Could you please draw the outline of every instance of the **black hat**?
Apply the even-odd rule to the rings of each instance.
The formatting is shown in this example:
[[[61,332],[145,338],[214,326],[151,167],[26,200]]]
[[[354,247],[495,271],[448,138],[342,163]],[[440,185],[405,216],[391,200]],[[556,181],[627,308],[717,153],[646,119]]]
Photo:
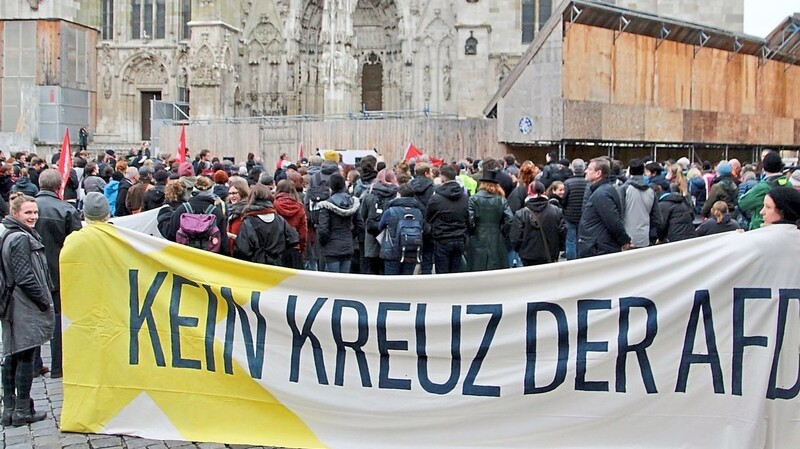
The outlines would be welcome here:
[[[486,182],[490,183],[499,184],[499,172],[497,171],[484,171],[483,176],[484,177],[480,179],[480,182]]]
[[[777,153],[773,152],[768,152],[763,159],[763,167],[764,171],[771,173],[780,173],[783,167],[783,163],[781,157]]]
[[[644,175],[644,165],[641,159],[632,159],[629,164],[629,171],[631,176],[639,176]]]

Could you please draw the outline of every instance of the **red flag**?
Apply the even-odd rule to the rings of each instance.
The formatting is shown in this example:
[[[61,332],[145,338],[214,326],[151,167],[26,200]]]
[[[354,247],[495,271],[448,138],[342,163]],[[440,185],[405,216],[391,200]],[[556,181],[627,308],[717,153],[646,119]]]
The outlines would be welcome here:
[[[404,157],[404,161],[408,162],[411,158],[415,158],[423,155],[423,154],[417,147],[412,144],[414,143],[409,143]]]
[[[180,164],[186,161],[186,142],[185,125],[182,125],[176,159],[177,163]]]
[[[298,148],[298,153],[297,160],[298,162],[302,160],[304,157],[303,145],[301,141]]]
[[[61,175],[62,179],[61,185],[58,193],[60,198],[63,199],[65,187],[69,179],[73,163],[73,158],[70,145],[69,131],[67,128],[62,143],[61,152],[58,163],[58,170]]]
[[[436,167],[441,167],[444,163],[444,159],[441,159],[430,156],[431,165],[435,166]]]

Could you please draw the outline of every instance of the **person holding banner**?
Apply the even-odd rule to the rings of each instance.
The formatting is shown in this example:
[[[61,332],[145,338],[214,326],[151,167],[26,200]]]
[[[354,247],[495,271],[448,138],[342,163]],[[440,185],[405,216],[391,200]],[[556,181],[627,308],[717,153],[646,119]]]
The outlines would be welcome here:
[[[6,230],[2,239],[2,257],[3,275],[9,285],[13,285],[12,293],[0,318],[2,325],[3,356],[5,360],[2,369],[3,401],[2,426],[20,426],[45,419],[46,413],[36,412],[30,394],[33,378],[33,370],[37,349],[52,338],[55,325],[55,315],[51,293],[53,286],[45,255],[45,246],[39,233],[34,229],[39,217],[39,209],[34,198],[18,193],[11,195],[10,214],[1,221]]]
[[[800,192],[794,189],[781,186],[777,186],[772,188],[764,198],[763,206],[760,212],[764,225],[779,224],[796,224],[800,226]]]

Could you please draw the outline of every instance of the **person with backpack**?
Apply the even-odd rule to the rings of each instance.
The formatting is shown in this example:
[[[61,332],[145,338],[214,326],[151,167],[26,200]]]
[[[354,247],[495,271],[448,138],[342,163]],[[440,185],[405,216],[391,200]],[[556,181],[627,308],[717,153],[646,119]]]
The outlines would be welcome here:
[[[781,157],[778,153],[770,151],[764,155],[762,162],[763,174],[764,178],[743,195],[739,199],[739,206],[740,210],[750,213],[751,218],[749,230],[759,229],[764,220],[760,212],[764,205],[764,198],[771,189],[775,187],[781,187],[792,188],[789,178],[782,174],[783,164]]]
[[[544,195],[545,189],[541,182],[534,181],[528,184],[529,194],[525,202],[525,206],[515,213],[511,231],[511,241],[514,248],[518,252],[524,267],[556,262],[558,261],[560,251],[566,247],[566,222],[562,210],[549,202],[548,198]]]
[[[484,171],[484,176],[480,181],[477,193],[468,199],[469,223],[469,230],[470,236],[466,251],[468,271],[483,271],[509,268],[509,264],[506,243],[513,218],[511,210],[505,197],[505,193],[500,184],[500,177],[503,173],[497,170]]]
[[[229,240],[226,232],[227,220],[222,207],[213,196],[213,182],[209,177],[201,176],[196,179],[193,195],[190,199],[179,206],[173,211],[165,237],[169,240],[197,248],[221,254],[229,254]]]
[[[737,218],[737,214],[736,209],[738,205],[738,186],[732,174],[732,167],[727,161],[721,161],[716,168],[716,177],[713,182],[712,186],[706,201],[701,211],[702,216],[708,218],[714,205],[717,201],[723,201],[726,203],[729,213],[734,220]]]
[[[330,176],[330,186],[332,194],[328,200],[319,203],[319,221],[316,227],[318,241],[320,246],[321,256],[324,260],[324,270],[328,272],[341,273],[349,273],[354,247],[353,242],[355,236],[363,231],[363,223],[359,214],[360,200],[352,197],[347,192],[345,180],[340,174],[335,173]]]
[[[465,242],[469,220],[468,197],[463,188],[456,180],[458,174],[455,168],[449,165],[443,165],[440,171],[440,176],[442,183],[435,191],[428,204],[424,218],[430,227],[434,244],[434,259],[436,273],[454,273],[463,271],[463,258],[465,250]]]
[[[388,205],[388,209],[384,212],[379,223],[379,228],[383,235],[380,255],[384,262],[384,275],[412,275],[418,262],[422,262],[423,248],[424,250],[423,234],[424,215],[419,201],[415,196],[415,190],[410,184],[403,184],[398,189],[399,197],[391,200]]]
[[[35,227],[38,220],[38,208],[36,199],[16,192],[10,196],[10,214],[1,221],[5,229],[1,242],[2,270],[3,281],[1,314],[3,350],[4,362],[2,368],[3,410],[0,422],[4,427],[12,425],[16,427],[44,420],[47,414],[38,412],[34,408],[34,402],[30,395],[34,373],[34,363],[38,348],[52,338],[55,325],[54,307],[51,292],[54,288],[45,255],[45,246]]]
[[[319,204],[329,199],[331,194],[330,183],[330,178],[334,173],[338,173],[338,165],[330,161],[324,161],[322,157],[318,156],[312,156],[309,160],[310,165],[308,171],[309,181],[304,200],[304,205],[307,211],[308,227],[308,241],[306,258],[307,262],[307,268],[312,270],[323,269],[324,261],[320,253],[320,249],[316,236],[316,228],[319,223],[319,219],[320,211]]]
[[[286,266],[286,255],[289,248],[296,248],[299,244],[299,234],[276,211],[273,204],[273,197],[269,188],[261,184],[255,184],[251,190],[244,212],[242,223],[236,238],[233,254],[236,258],[256,263],[277,266]]]
[[[415,164],[414,170],[415,176],[409,183],[419,204],[424,217],[426,209],[435,189],[433,181],[433,172],[429,164],[423,162]],[[421,274],[432,274],[434,262],[433,243],[430,231],[426,224],[425,230],[421,266]]]
[[[366,274],[384,274],[383,260],[379,257],[381,248],[376,236],[380,233],[379,224],[383,213],[388,207],[389,202],[396,197],[398,186],[396,175],[392,169],[384,168],[378,174],[375,181],[361,198],[361,204],[359,213],[364,225],[364,251],[363,255],[366,259],[365,263],[367,270],[361,273]]]

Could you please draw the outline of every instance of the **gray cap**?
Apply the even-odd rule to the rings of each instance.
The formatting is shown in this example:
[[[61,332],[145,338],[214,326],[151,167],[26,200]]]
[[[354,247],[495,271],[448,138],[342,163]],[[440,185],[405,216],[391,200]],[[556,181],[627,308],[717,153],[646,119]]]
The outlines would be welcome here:
[[[83,210],[84,216],[87,220],[96,221],[102,221],[110,216],[110,210],[108,201],[103,194],[96,192],[90,192],[85,196],[83,203]]]
[[[262,173],[259,177],[259,183],[265,185],[270,185],[274,184],[274,180],[272,176],[268,173]]]

